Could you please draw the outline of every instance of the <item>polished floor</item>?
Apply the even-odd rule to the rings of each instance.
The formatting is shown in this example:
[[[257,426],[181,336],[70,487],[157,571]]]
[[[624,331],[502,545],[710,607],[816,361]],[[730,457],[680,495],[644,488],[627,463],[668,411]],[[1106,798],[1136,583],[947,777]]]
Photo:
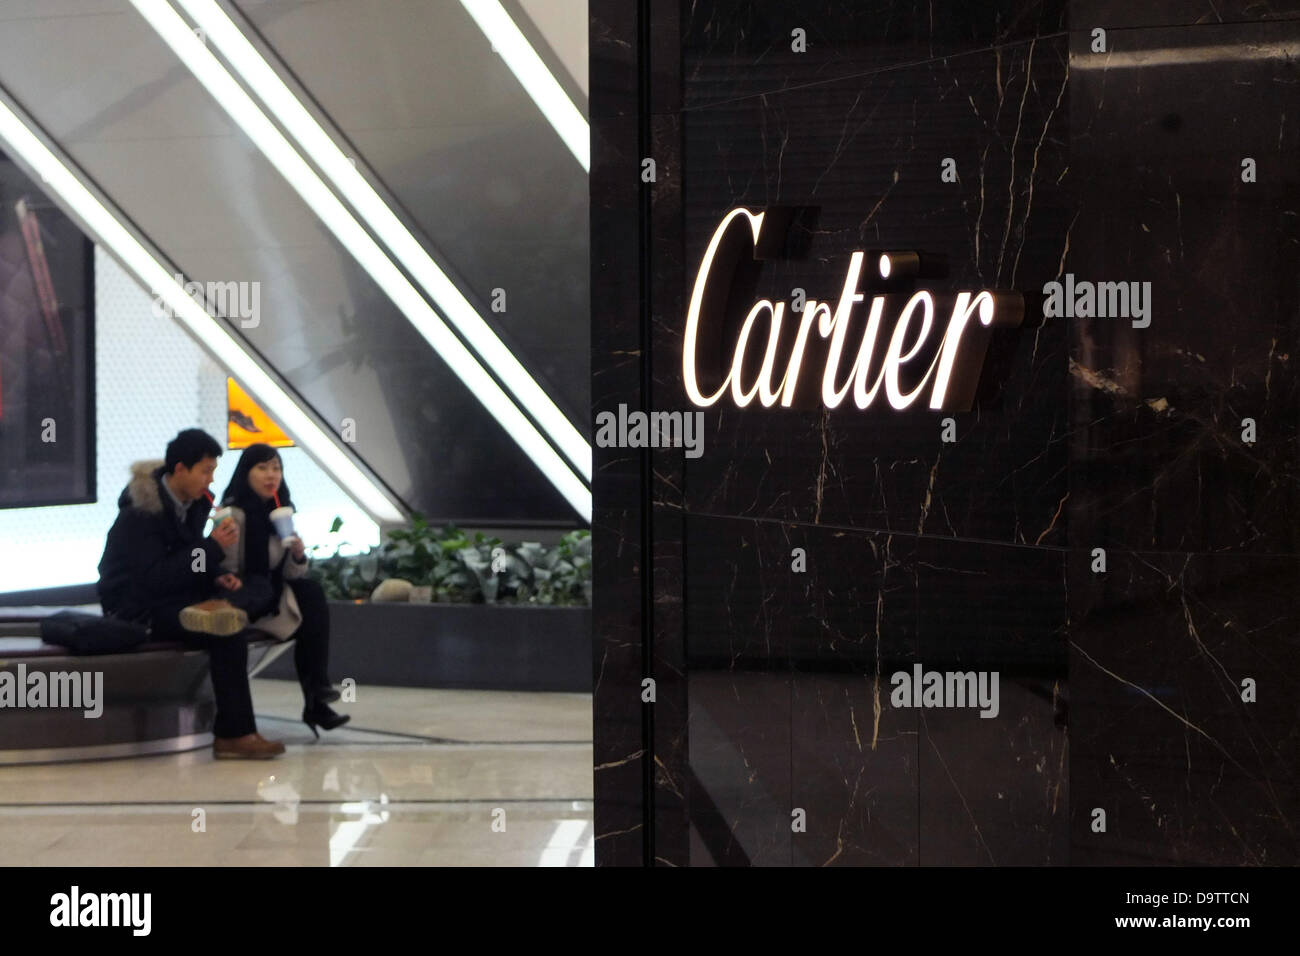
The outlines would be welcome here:
[[[296,683],[255,679],[253,689],[260,733],[287,744],[286,755],[271,761],[213,761],[209,748],[185,754],[108,761],[0,768],[0,865],[328,866],[405,865],[502,866],[590,866],[595,862],[592,816],[592,724],[590,695],[361,687],[356,703],[335,705],[353,715],[351,723],[316,740],[298,718],[302,704]]]

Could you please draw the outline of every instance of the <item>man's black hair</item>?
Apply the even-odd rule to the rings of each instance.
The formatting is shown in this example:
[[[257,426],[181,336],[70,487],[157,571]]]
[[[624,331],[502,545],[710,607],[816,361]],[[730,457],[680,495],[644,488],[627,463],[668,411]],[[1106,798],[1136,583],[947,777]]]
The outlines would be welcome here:
[[[165,474],[173,475],[176,464],[183,464],[188,468],[192,468],[205,457],[219,458],[223,451],[216,439],[200,428],[182,430],[167,446],[165,456]]]

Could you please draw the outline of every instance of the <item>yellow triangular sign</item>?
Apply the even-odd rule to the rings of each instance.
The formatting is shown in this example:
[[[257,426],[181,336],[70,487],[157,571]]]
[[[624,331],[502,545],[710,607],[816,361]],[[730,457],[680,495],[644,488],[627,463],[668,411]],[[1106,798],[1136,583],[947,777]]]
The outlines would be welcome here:
[[[227,448],[234,450],[243,449],[252,444],[262,443],[277,447],[289,447],[295,444],[283,430],[233,379],[228,377],[227,381],[228,413],[228,433]]]

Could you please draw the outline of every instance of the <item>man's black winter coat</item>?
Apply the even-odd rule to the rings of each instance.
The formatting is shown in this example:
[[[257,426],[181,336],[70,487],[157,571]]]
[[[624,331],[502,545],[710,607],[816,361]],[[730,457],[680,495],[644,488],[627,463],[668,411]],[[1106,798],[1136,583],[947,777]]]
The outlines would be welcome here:
[[[99,569],[98,591],[104,613],[131,620],[147,621],[154,609],[183,607],[213,597],[216,590],[215,580],[222,572],[223,549],[215,540],[202,534],[209,510],[204,500],[193,501],[183,524],[178,517],[166,490],[162,487],[163,461],[142,461],[131,466],[132,477],[119,499],[119,514],[109,532]]]

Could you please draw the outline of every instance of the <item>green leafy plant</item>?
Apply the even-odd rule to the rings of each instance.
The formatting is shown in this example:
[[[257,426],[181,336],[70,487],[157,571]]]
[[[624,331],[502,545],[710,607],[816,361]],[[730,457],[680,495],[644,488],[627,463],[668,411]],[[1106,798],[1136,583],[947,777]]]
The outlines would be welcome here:
[[[346,543],[334,546],[332,553],[317,555],[330,549],[320,545],[312,549],[311,570],[321,582],[328,597],[339,599],[365,599],[381,581],[399,577],[417,586],[431,587],[433,601],[451,603],[530,604],[560,606],[591,604],[591,533],[583,529],[568,533],[551,549],[536,542],[509,544],[478,531],[471,537],[455,526],[436,527],[429,525],[424,515],[413,512],[410,527],[390,531],[385,542],[361,555],[343,555],[338,552]],[[332,531],[337,532],[342,522],[336,518]]]

